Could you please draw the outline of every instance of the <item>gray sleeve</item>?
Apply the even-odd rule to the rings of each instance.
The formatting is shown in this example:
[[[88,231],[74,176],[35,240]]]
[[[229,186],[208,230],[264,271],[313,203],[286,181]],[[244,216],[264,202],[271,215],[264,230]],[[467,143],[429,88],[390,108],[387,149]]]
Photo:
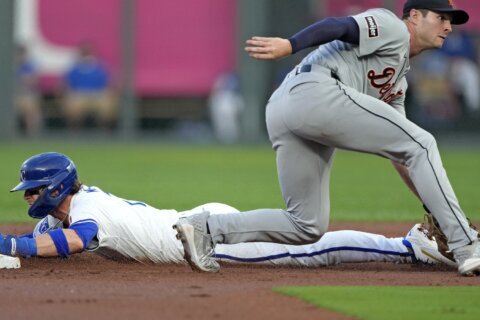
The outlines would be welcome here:
[[[385,55],[394,54],[401,48],[406,41],[409,41],[409,34],[407,29],[405,23],[389,10],[383,9],[371,9],[357,15],[353,16],[359,27],[360,33],[359,48],[360,56],[365,56],[374,53],[384,53]]]

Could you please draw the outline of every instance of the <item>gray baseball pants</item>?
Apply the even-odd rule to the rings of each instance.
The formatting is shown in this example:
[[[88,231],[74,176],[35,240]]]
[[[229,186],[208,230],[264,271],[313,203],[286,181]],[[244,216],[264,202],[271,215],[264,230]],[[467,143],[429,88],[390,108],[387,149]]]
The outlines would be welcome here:
[[[434,137],[407,119],[392,107],[381,101],[344,85],[332,77],[329,70],[319,66],[313,66],[312,71],[296,74],[292,72],[270,98],[266,112],[267,129],[276,155],[278,175],[283,197],[288,209],[262,209],[225,215],[210,215],[208,224],[214,243],[232,244],[242,242],[272,242],[292,244],[303,244],[315,242],[327,231],[330,211],[329,194],[330,171],[336,148],[376,154],[398,162],[408,167],[411,178],[423,202],[432,212],[449,240],[450,250],[469,244],[477,237],[477,232],[470,228],[445,172]]]

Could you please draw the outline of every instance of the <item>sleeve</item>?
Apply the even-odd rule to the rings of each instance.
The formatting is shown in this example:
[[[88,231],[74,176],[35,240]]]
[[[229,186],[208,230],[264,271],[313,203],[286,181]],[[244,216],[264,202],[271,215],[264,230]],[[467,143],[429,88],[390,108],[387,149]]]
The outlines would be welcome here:
[[[82,241],[84,246],[84,249],[86,249],[91,240],[97,235],[98,229],[98,224],[91,220],[87,221],[85,221],[77,222],[69,227],[75,231]]]
[[[70,211],[70,226],[75,225],[73,224],[89,221],[98,224],[98,218],[101,213],[101,209],[97,205],[93,205],[90,203],[85,203],[87,204],[78,205]]]
[[[97,224],[91,221],[87,221],[83,222],[78,222],[68,228],[74,230],[82,241],[83,245],[83,251],[87,248],[88,244],[98,232],[98,228]],[[66,258],[70,254],[69,249],[68,241],[63,229],[57,229],[48,231],[48,232],[56,248],[57,252],[60,257]]]
[[[308,48],[316,46],[336,40],[340,40],[354,44],[359,44],[359,29],[355,20],[351,17],[340,17],[338,18],[327,18],[317,22],[302,30],[289,38],[292,46],[292,53],[295,53],[306,48]]]
[[[369,55],[375,52],[384,52],[385,54],[397,52],[398,48],[402,46],[407,41],[409,41],[409,34],[404,22],[397,17],[391,12],[385,9],[372,9],[354,16],[353,17],[358,24],[360,36],[359,39],[359,48],[360,56],[364,56]]]
[[[101,213],[101,209],[97,206],[99,205],[94,205],[90,202],[81,205],[77,205],[70,213],[70,224],[69,228],[75,230],[78,235],[81,239],[84,245],[85,250],[91,241],[98,233],[100,224],[99,219]]]

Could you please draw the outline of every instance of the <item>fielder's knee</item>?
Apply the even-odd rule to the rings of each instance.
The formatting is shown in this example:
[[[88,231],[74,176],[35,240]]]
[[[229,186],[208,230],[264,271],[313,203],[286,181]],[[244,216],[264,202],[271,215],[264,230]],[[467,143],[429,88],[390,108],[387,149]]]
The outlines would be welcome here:
[[[327,226],[317,225],[308,225],[310,226],[305,226],[303,229],[303,237],[305,241],[305,244],[315,243],[315,242],[319,241],[321,237],[325,234],[327,230]]]
[[[424,133],[421,138],[420,142],[423,146],[423,147],[428,149],[437,148],[437,145],[435,137],[430,133],[426,131],[424,131]]]
[[[408,161],[419,156],[423,156],[427,153],[434,152],[438,152],[438,149],[435,137],[427,131],[422,130],[422,134],[418,136],[412,141],[411,146],[406,154],[407,155],[406,160]]]

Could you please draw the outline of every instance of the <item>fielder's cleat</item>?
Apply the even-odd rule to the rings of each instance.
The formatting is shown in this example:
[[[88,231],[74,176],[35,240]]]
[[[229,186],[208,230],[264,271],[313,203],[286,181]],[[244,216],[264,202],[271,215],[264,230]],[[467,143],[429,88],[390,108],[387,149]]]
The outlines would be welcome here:
[[[184,248],[184,256],[188,263],[189,263],[193,270],[207,272],[218,272],[220,268],[219,264],[213,257],[214,252],[212,239],[210,235],[207,231],[207,221],[210,214],[209,212],[204,212],[202,213],[180,218],[173,228],[177,230],[177,239],[180,239]]]
[[[442,255],[434,238],[428,236],[428,231],[420,224],[416,224],[407,234],[403,241],[404,245],[411,249],[414,255],[414,260],[426,264],[444,264],[455,267],[457,266],[455,262]]]
[[[3,255],[0,254],[0,269],[17,269],[21,267],[21,265],[20,261],[18,257],[14,257]]]
[[[458,270],[461,275],[468,276],[480,275],[480,244],[479,240],[475,240],[472,244],[461,247],[453,250],[453,253],[458,265]]]

